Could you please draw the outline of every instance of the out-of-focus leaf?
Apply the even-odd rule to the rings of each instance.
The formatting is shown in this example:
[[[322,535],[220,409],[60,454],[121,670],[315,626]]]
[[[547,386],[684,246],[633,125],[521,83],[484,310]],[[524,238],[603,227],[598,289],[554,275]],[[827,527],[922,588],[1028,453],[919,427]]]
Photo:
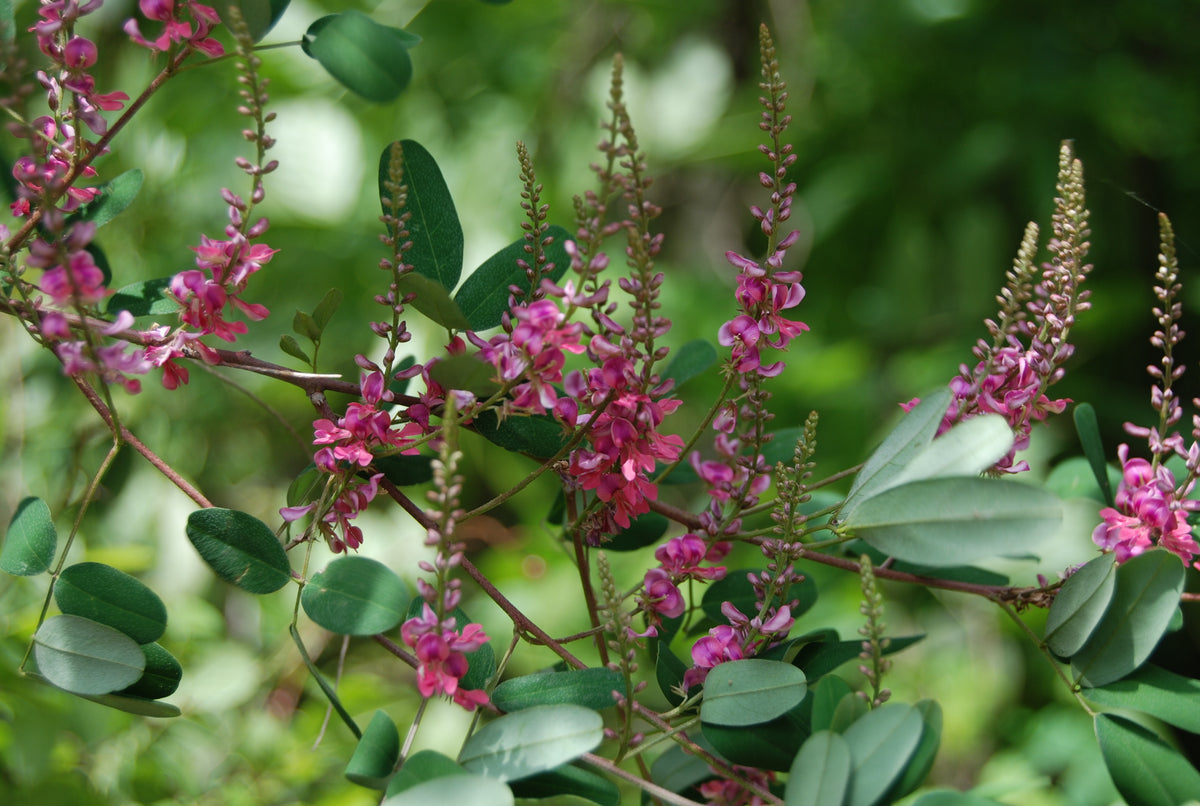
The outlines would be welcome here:
[[[82,617],[71,615],[57,615],[46,620],[33,636],[34,656],[40,674],[56,686],[72,693],[84,695],[108,694],[131,685],[141,677],[145,664],[145,656],[135,641],[116,629]]]
[[[577,705],[550,705],[534,707],[508,714],[484,725],[468,738],[459,754],[459,763],[467,770],[505,781],[516,780],[555,768],[589,752],[599,745],[603,737],[603,720],[597,712]]]
[[[480,399],[486,399],[502,388],[495,380],[497,373],[494,367],[474,354],[462,354],[439,359],[429,371],[430,378],[447,390],[462,390],[470,392]]]
[[[432,750],[422,750],[408,757],[400,769],[389,782],[386,791],[386,796],[390,798],[421,783],[439,778],[465,774],[463,768],[447,756]]]
[[[1145,728],[1122,717],[1102,713],[1095,716],[1095,730],[1104,762],[1117,789],[1130,806],[1179,806],[1200,796],[1200,773],[1180,754],[1157,736]]]
[[[9,522],[3,547],[0,551],[0,570],[19,576],[29,576],[38,574],[48,569],[55,557],[57,537],[50,510],[42,499],[28,496],[19,503]]]
[[[55,601],[62,613],[84,617],[115,628],[132,638],[137,644],[148,644],[158,640],[165,630],[167,619],[166,609],[161,599],[149,588],[137,579],[108,565],[92,562],[76,563],[63,570],[54,588]]]
[[[381,562],[362,556],[345,556],[333,560],[324,571],[318,573],[305,585],[301,597],[301,603],[306,613],[314,622],[331,631],[339,634],[366,636],[385,632],[394,628],[405,618],[411,595],[402,579]]]
[[[1082,693],[1088,699],[1102,706],[1140,711],[1194,734],[1200,734],[1200,680],[1180,676],[1152,664],[1146,664],[1129,676],[1101,687],[1085,689]]]
[[[189,539],[205,561],[221,579],[251,593],[262,594],[274,592],[288,583],[291,578],[291,568],[282,546],[268,526],[249,514],[235,510],[218,508],[208,508],[195,511],[189,516],[186,531]]]
[[[408,305],[417,310],[433,322],[449,330],[465,330],[469,328],[469,322],[445,288],[436,280],[419,273],[412,272],[402,276],[397,283],[398,294],[414,293],[415,297]]]
[[[776,719],[799,704],[808,692],[804,673],[796,667],[779,661],[756,659],[743,659],[719,664],[710,670],[705,680],[701,716],[702,722],[733,727],[761,724]]]
[[[301,42],[304,52],[316,60],[340,83],[366,100],[381,103],[393,100],[408,86],[412,76],[412,62],[407,50],[411,42],[410,36],[400,29],[382,25],[355,9],[320,18],[310,25]]]
[[[1103,495],[1103,499],[1109,506],[1113,506],[1113,494],[1095,409],[1090,403],[1079,403],[1074,407],[1073,418],[1083,451]]]
[[[1031,552],[1056,532],[1062,519],[1062,506],[1058,498],[1043,490],[1023,483],[971,477],[930,479],[904,483],[863,500],[846,521],[846,526],[871,546],[898,559],[934,567],[967,565],[988,557],[1021,555]]]
[[[606,806],[620,806],[620,793],[616,785],[604,777],[572,765],[566,765],[556,769],[511,782],[510,787],[516,797],[538,799],[560,796],[570,796]]]
[[[852,771],[852,759],[849,745],[841,735],[823,730],[811,735],[802,746],[790,768],[785,795],[785,806],[842,806],[850,786]]]
[[[492,255],[467,278],[453,298],[466,318],[470,329],[478,332],[500,326],[503,314],[509,310],[510,286],[516,286],[529,293],[529,281],[524,269],[517,265],[518,260],[530,261],[530,256],[525,250],[529,243],[522,237]],[[566,228],[555,225],[549,227],[543,235],[543,253],[553,267],[545,276],[556,283],[570,267],[570,258],[565,249],[565,241],[571,238]]]
[[[229,5],[236,5],[242,16],[254,42],[258,42],[272,29],[289,5],[290,0],[230,0],[230,2],[216,4],[216,9],[228,27],[229,23],[228,16]]]
[[[718,356],[716,349],[708,340],[698,339],[686,343],[673,352],[670,360],[662,374],[664,379],[670,379],[675,382],[672,390],[676,390],[691,379],[701,374],[717,363]]]
[[[402,153],[403,181],[407,188],[406,210],[412,214],[406,225],[413,245],[405,253],[405,261],[412,265],[417,273],[438,283],[448,295],[457,285],[462,271],[464,243],[462,228],[450,193],[436,161],[424,147],[412,140],[398,142]],[[392,145],[381,153],[379,172],[379,191],[381,199],[391,198],[384,183],[388,180]],[[384,214],[390,213],[389,205],[383,205]]]
[[[90,201],[80,206],[73,216],[77,216],[82,221],[95,223],[98,228],[109,222],[130,206],[140,190],[144,177],[142,169],[132,169],[99,186],[100,194]]]
[[[396,726],[389,716],[382,710],[377,710],[367,728],[360,739],[344,773],[346,778],[352,782],[368,788],[383,790],[387,785],[399,756],[400,746],[400,737]]]
[[[279,346],[282,352],[303,362],[311,366],[312,360],[303,349],[292,335],[288,334],[280,335]]]
[[[1185,577],[1184,566],[1177,556],[1163,549],[1154,549],[1132,558],[1117,569],[1115,594],[1109,607],[1085,644],[1072,658],[1072,667],[1076,680],[1086,687],[1101,686],[1118,680],[1137,669],[1146,661],[1166,630],[1177,608]]]
[[[574,704],[600,711],[615,704],[613,692],[625,692],[624,678],[619,671],[602,667],[570,671],[532,674],[510,679],[499,684],[492,693],[492,703],[502,710],[511,712],[539,705]]]
[[[140,646],[146,661],[141,677],[132,685],[122,690],[117,694],[149,700],[154,700],[168,696],[176,691],[181,680],[183,671],[179,661],[168,651],[157,643],[150,643]]]
[[[1046,488],[1064,500],[1076,498],[1088,498],[1103,504],[1107,503],[1104,498],[1105,494],[1097,484],[1092,466],[1086,457],[1078,456],[1063,460],[1053,468],[1044,483]],[[1105,469],[1108,474],[1110,487],[1120,481],[1120,471],[1108,465]]]
[[[324,295],[312,312],[313,321],[322,333],[325,329],[343,300],[343,293],[338,288],[331,288]]]
[[[908,764],[919,745],[924,725],[920,711],[908,704],[889,704],[870,711],[847,728],[842,735],[850,748],[853,761],[853,775],[846,806],[872,806],[889,790]]]
[[[1007,806],[1001,802],[971,794],[947,790],[937,790],[924,795],[912,806]]]
[[[1060,657],[1070,657],[1082,648],[1097,626],[1110,606],[1116,588],[1115,557],[1111,554],[1105,554],[1094,558],[1065,580],[1058,592],[1048,614],[1045,627],[1044,639],[1050,650]]]
[[[176,313],[180,310],[180,304],[173,299],[164,295],[164,291],[169,288],[172,277],[164,277],[132,283],[118,290],[106,301],[105,310],[110,316],[124,309],[135,317],[146,316],[164,316]]]
[[[433,804],[458,804],[474,806],[513,806],[515,801],[512,791],[505,783],[494,778],[477,775],[461,774],[428,780],[404,790],[397,795],[386,797],[380,806],[429,806]]]

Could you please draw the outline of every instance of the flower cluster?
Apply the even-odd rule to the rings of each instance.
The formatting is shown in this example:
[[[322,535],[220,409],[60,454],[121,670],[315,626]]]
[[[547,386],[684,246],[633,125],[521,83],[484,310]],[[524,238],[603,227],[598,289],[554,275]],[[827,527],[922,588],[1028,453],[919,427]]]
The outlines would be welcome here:
[[[1122,479],[1114,499],[1115,507],[1105,507],[1100,512],[1102,521],[1093,532],[1093,540],[1102,550],[1115,552],[1117,562],[1123,562],[1157,544],[1178,555],[1186,563],[1190,563],[1200,550],[1188,521],[1189,514],[1200,509],[1200,501],[1188,498],[1195,484],[1195,476],[1191,473],[1183,484],[1177,484],[1173,473],[1161,464],[1156,466],[1144,459],[1128,456],[1129,446],[1122,444],[1117,451],[1122,464]],[[1200,560],[1194,564],[1200,570]]]
[[[641,608],[647,617],[649,628],[642,636],[657,634],[656,625],[662,617],[673,618],[680,616],[684,612],[685,604],[679,585],[689,580],[715,581],[724,578],[727,569],[723,566],[703,566],[702,563],[716,563],[725,557],[731,549],[731,543],[724,542],[707,543],[702,537],[689,533],[669,540],[655,550],[655,558],[659,561],[659,565],[646,571],[643,582]]]
[[[735,780],[717,778],[705,782],[699,785],[698,790],[707,801],[707,806],[764,806],[768,802]],[[732,769],[763,792],[769,792],[771,785],[777,779],[773,771],[738,765],[732,765]]]
[[[760,615],[751,618],[742,613],[733,603],[726,601],[721,606],[721,611],[729,623],[711,628],[707,635],[697,640],[691,650],[693,665],[684,675],[683,684],[685,689],[702,684],[711,669],[721,663],[753,657],[785,638],[794,623],[790,605],[775,608],[767,619]]]
[[[806,324],[786,318],[781,312],[798,306],[805,296],[801,282],[801,273],[797,271],[778,271],[788,250],[799,239],[799,231],[794,231],[781,241],[764,266],[732,251],[726,252],[726,258],[739,272],[735,297],[742,312],[722,325],[717,333],[720,345],[731,347],[733,369],[739,373],[755,373],[765,377],[774,377],[782,372],[785,363],[778,361],[763,365],[760,348],[765,346],[784,351],[796,336],[809,329]],[[794,182],[787,187],[794,189]]]
[[[220,23],[220,17],[213,8],[190,0],[139,0],[139,9],[146,18],[163,24],[159,36],[149,41],[142,35],[137,20],[131,19],[125,23],[124,30],[134,42],[153,51],[166,52],[176,45],[181,45],[190,50],[197,50],[215,58],[224,54],[223,46],[209,35],[213,28]]]
[[[480,624],[469,624],[458,631],[454,617],[439,620],[427,601],[422,609],[422,615],[405,621],[401,629],[402,641],[413,649],[419,662],[417,673],[418,688],[422,696],[427,698],[439,694],[450,696],[454,701],[469,712],[490,701],[487,693],[481,689],[467,690],[458,685],[470,668],[465,654],[480,649],[488,640]]]

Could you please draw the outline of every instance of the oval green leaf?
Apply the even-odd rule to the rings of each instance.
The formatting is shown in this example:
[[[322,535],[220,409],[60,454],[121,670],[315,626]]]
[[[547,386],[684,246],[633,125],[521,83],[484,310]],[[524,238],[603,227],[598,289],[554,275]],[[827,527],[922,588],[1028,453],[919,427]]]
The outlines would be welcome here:
[[[131,205],[141,188],[144,178],[143,170],[134,168],[119,175],[110,181],[99,186],[100,193],[91,201],[81,206],[73,215],[83,221],[95,223],[98,228],[109,222]]]
[[[889,487],[916,480],[962,476],[975,476],[992,466],[1012,449],[1015,435],[1004,418],[996,413],[974,417],[958,424],[917,452],[908,463],[875,494]]]
[[[1048,614],[1045,627],[1044,640],[1052,652],[1063,658],[1071,657],[1083,647],[1110,606],[1116,587],[1115,555],[1106,554],[1094,558],[1066,579],[1056,595]]]
[[[126,634],[139,644],[148,644],[158,640],[164,633],[167,620],[166,608],[161,599],[149,588],[137,579],[108,565],[94,562],[81,562],[64,569],[54,587],[55,602],[63,613],[83,617],[108,625]]]
[[[616,785],[607,779],[590,771],[569,765],[553,770],[511,782],[510,786],[515,796],[519,798],[540,799],[563,796],[570,796],[605,806],[620,806],[620,793]]]
[[[496,381],[497,371],[491,364],[487,363],[477,354],[463,354],[441,357],[429,370],[429,377],[446,390],[463,390],[472,392],[477,398],[486,399],[501,389],[501,384]],[[433,282],[420,278],[427,283]]]
[[[760,724],[776,719],[798,705],[808,692],[805,674],[798,668],[788,663],[759,659],[744,659],[719,664],[709,671],[704,684],[704,696],[701,706],[701,720],[706,723],[736,727]]]
[[[811,735],[802,746],[790,768],[785,795],[785,806],[842,806],[849,788],[852,772],[852,760],[849,746],[841,735],[824,730]]]
[[[533,707],[503,716],[483,726],[466,741],[460,753],[459,762],[467,770],[504,781],[515,780],[556,768],[594,749],[603,740],[603,720],[597,712],[577,705],[551,705]]]
[[[1101,686],[1119,680],[1135,670],[1145,662],[1166,631],[1177,609],[1185,578],[1184,566],[1177,556],[1163,549],[1154,549],[1132,558],[1116,570],[1116,590],[1109,608],[1085,644],[1072,658],[1072,668],[1076,681],[1087,687]]]
[[[1086,698],[1102,706],[1140,711],[1194,734],[1200,734],[1200,680],[1181,676],[1151,664],[1146,664],[1134,673],[1122,679],[1101,687],[1087,689],[1082,692]]]
[[[841,677],[834,675],[827,675],[810,685],[810,698],[812,702],[812,726],[814,731],[828,730],[832,729],[834,717],[837,707],[844,697],[853,693],[849,685]]]
[[[385,789],[392,774],[400,753],[400,739],[397,727],[387,714],[381,710],[377,710],[359,742],[345,770],[345,777],[353,783],[369,788],[381,790]]]
[[[915,407],[905,415],[866,461],[856,477],[839,515],[839,519],[848,519],[861,501],[883,489],[894,476],[901,472],[908,461],[932,441],[941,423],[951,399],[951,390],[943,388],[927,396]]]
[[[286,585],[291,578],[291,567],[281,544],[267,525],[245,512],[220,508],[209,508],[191,512],[186,529],[187,536],[204,560],[221,579],[251,593],[264,594],[276,591]]]
[[[462,774],[437,778],[421,783],[404,790],[398,794],[384,799],[381,806],[429,806],[433,804],[460,804],[474,806],[514,806],[514,796],[508,786],[495,778]]]
[[[417,785],[438,778],[465,774],[463,768],[447,756],[432,750],[422,750],[406,758],[400,769],[389,781],[385,794],[389,798]]]
[[[529,416],[512,416],[499,423],[494,410],[486,410],[474,419],[474,428],[476,432],[491,442],[510,451],[524,454],[536,459],[547,459],[553,457],[566,443],[562,426],[551,417],[539,415]]]
[[[403,181],[407,188],[406,210],[412,213],[407,225],[412,246],[405,252],[404,260],[413,266],[416,272],[440,284],[447,294],[457,286],[462,271],[464,243],[462,228],[451,196],[440,169],[431,154],[416,141],[404,140],[398,142],[402,153]],[[393,143],[382,151],[379,169],[379,191],[381,199],[390,197],[385,185],[389,175],[389,162]],[[391,212],[388,205],[383,205],[384,214]]]
[[[871,546],[897,559],[935,567],[968,565],[984,558],[1027,554],[1056,532],[1062,520],[1062,506],[1058,498],[1043,490],[1023,483],[982,478],[941,478],[904,483],[863,500],[847,520],[846,526]]]
[[[655,512],[646,512],[632,519],[628,528],[622,529],[603,545],[604,550],[620,552],[631,551],[643,548],[657,542],[666,532],[670,524],[667,518]]]
[[[145,657],[137,643],[123,633],[109,626],[75,615],[58,615],[46,620],[33,636],[34,655],[40,674],[56,686],[72,693],[83,695],[107,694],[127,687],[139,679],[144,671]]]
[[[512,712],[540,705],[573,704],[600,711],[615,704],[613,694],[625,691],[624,679],[619,671],[603,667],[526,675],[504,681],[495,688],[491,696],[493,704],[504,711]]]
[[[19,503],[9,523],[3,547],[0,551],[0,570],[19,576],[29,576],[38,574],[48,569],[54,558],[56,550],[56,532],[50,510],[44,501],[36,497],[27,497]]]
[[[886,797],[889,802],[897,800],[914,791],[925,781],[931,771],[939,749],[943,726],[943,713],[940,705],[935,700],[922,700],[915,704],[923,719],[923,729],[919,743],[898,781],[893,786]]]
[[[402,30],[378,24],[360,11],[352,10],[317,19],[307,30],[302,41],[302,48],[306,54],[318,61],[332,77],[344,86],[368,101],[382,103],[392,101],[408,86],[412,76],[412,61],[406,49],[411,40]]]
[[[373,459],[372,464],[377,471],[382,472],[387,480],[400,487],[424,483],[432,479],[433,474],[430,456],[402,455],[380,456]]]
[[[398,293],[403,294],[413,293],[416,297],[406,304],[417,310],[432,322],[450,330],[466,330],[469,326],[468,320],[443,286],[436,280],[415,272],[411,272],[402,276],[397,283]]]
[[[920,711],[909,704],[889,704],[870,711],[848,727],[842,734],[850,748],[853,761],[853,775],[846,806],[872,806],[889,790],[908,764],[920,743],[924,725]]]
[[[306,613],[315,623],[333,632],[345,635],[365,636],[378,634],[392,629],[404,619],[408,609],[410,594],[403,580],[390,569],[378,561],[361,556],[345,556],[333,560],[324,571],[317,573],[304,587],[301,597],[301,603]]]
[[[789,768],[801,746],[811,733],[811,707],[809,698],[805,698],[800,704],[784,715],[767,723],[744,727],[733,727],[701,722],[703,736],[709,741],[716,752],[733,763],[784,772]]]
[[[1095,719],[1095,730],[1104,762],[1116,788],[1130,806],[1179,806],[1200,797],[1200,773],[1179,753],[1160,738],[1144,727],[1121,717],[1108,714],[1098,714]]]
[[[171,653],[157,643],[150,643],[140,646],[146,662],[141,677],[132,685],[122,690],[117,694],[148,700],[154,700],[168,696],[176,691],[181,680],[183,671],[180,663]]]
[[[528,241],[522,237],[495,253],[468,276],[454,297],[454,301],[465,316],[471,330],[480,331],[499,326],[504,313],[509,311],[510,286],[517,286],[528,294],[530,283],[525,270],[516,264],[518,260],[529,260]],[[566,228],[555,225],[549,227],[543,235],[543,253],[549,270],[543,276],[557,282],[570,267],[570,258],[565,249],[565,241],[571,238]]]

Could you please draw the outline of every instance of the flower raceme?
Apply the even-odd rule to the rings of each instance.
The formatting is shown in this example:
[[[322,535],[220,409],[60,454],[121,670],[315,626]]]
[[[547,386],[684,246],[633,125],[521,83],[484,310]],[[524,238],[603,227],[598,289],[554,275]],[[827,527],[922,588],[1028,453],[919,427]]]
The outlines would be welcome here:
[[[457,630],[455,619],[449,618],[439,621],[429,602],[424,602],[421,616],[410,618],[401,626],[401,636],[404,643],[413,649],[419,662],[417,673],[418,689],[423,697],[428,698],[438,694],[450,696],[454,702],[470,712],[487,703],[490,699],[484,690],[467,690],[460,687],[460,682],[470,669],[466,654],[481,648],[488,640],[481,625],[472,623]]]
[[[1105,507],[1100,512],[1102,521],[1093,532],[1093,540],[1102,550],[1115,552],[1118,564],[1156,545],[1175,553],[1186,563],[1191,563],[1200,550],[1188,522],[1188,514],[1200,508],[1200,501],[1188,498],[1196,480],[1192,477],[1179,486],[1172,472],[1160,463],[1156,466],[1141,458],[1129,458],[1129,445],[1122,444],[1117,451],[1122,464],[1122,479],[1114,499],[1115,507]],[[1200,561],[1193,564],[1200,570]]]

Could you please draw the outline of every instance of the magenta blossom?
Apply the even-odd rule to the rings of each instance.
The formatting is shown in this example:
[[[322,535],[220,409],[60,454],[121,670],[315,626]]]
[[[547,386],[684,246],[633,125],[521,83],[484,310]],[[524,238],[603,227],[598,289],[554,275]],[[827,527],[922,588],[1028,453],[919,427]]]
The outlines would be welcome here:
[[[417,672],[418,688],[422,696],[427,698],[439,693],[450,696],[460,706],[470,711],[490,701],[484,690],[465,690],[458,685],[470,668],[465,654],[481,648],[488,640],[481,625],[473,623],[458,630],[454,618],[448,618],[440,622],[430,605],[425,602],[421,615],[410,619],[402,625],[401,636],[404,643],[413,649],[419,662]]]

